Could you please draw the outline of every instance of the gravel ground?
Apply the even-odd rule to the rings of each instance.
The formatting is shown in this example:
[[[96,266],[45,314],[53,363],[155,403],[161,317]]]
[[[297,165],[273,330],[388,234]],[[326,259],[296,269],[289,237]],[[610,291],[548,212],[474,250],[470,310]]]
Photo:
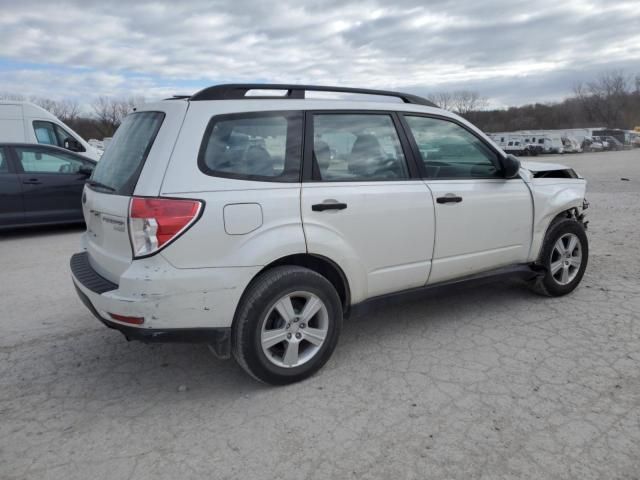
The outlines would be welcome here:
[[[591,260],[582,284],[570,297],[551,299],[535,296],[516,281],[463,289],[385,308],[347,322],[334,357],[317,376],[296,385],[277,389],[256,383],[233,363],[215,360],[204,346],[128,344],[121,335],[102,327],[79,302],[69,280],[68,257],[78,249],[79,228],[36,230],[2,235],[0,242],[0,479],[40,479],[209,478],[277,478],[494,479],[519,478],[638,479],[640,471],[640,151],[541,158],[572,165],[589,180]]]

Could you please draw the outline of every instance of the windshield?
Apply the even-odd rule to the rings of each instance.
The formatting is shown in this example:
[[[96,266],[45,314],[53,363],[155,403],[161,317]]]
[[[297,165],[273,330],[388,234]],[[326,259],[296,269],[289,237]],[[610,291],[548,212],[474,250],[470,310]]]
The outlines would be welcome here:
[[[139,112],[128,115],[120,126],[106,149],[93,174],[90,183],[94,188],[121,195],[132,195],[142,168],[164,118],[164,113],[158,112]]]

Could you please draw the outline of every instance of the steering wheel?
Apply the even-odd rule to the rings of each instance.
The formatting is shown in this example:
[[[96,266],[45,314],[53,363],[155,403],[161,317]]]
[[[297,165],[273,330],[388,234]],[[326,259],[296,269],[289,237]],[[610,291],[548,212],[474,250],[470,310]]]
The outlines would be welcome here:
[[[388,157],[382,166],[374,171],[374,176],[383,176],[392,179],[399,178],[400,174],[400,169],[394,158]]]

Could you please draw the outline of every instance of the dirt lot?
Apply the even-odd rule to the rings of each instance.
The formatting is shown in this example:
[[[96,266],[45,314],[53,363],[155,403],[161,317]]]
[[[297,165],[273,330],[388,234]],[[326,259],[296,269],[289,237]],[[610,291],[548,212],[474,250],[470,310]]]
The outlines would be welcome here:
[[[0,242],[0,478],[66,479],[183,478],[299,478],[472,479],[521,478],[638,479],[640,469],[640,151],[543,158],[572,165],[589,180],[591,260],[581,287],[569,297],[552,299],[535,296],[516,282],[485,285],[385,308],[347,322],[339,346],[327,366],[312,379],[290,387],[272,388],[255,383],[232,362],[217,361],[204,346],[128,344],[121,335],[103,328],[78,301],[69,279],[68,256],[78,249],[79,228],[51,229],[4,234]]]

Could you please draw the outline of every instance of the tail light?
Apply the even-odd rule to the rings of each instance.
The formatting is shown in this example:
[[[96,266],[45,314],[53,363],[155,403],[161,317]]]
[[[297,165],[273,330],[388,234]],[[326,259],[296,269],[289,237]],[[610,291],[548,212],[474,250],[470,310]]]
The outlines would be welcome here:
[[[130,202],[129,225],[129,233],[133,250],[134,258],[144,257],[155,253],[178,237],[198,219],[203,206],[202,202],[197,200],[158,198],[133,197]]]

